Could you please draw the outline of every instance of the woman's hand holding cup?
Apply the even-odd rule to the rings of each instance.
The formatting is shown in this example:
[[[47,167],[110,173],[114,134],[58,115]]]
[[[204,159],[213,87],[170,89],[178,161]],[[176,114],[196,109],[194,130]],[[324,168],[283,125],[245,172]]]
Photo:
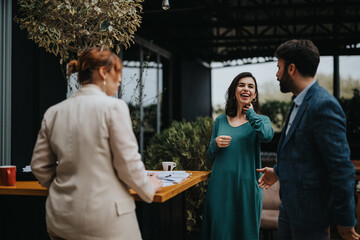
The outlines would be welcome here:
[[[232,138],[230,137],[232,136],[228,136],[222,135],[223,136],[218,136],[215,140],[217,145],[219,148],[223,148],[228,147],[230,143]]]

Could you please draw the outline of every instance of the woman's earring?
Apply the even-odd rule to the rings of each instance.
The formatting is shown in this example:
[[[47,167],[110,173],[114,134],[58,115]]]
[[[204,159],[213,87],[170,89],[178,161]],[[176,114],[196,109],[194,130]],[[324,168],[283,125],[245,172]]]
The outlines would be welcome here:
[[[257,101],[255,97],[252,101],[252,102],[256,102]]]
[[[107,93],[106,92],[106,81],[104,79],[103,84],[103,92]]]

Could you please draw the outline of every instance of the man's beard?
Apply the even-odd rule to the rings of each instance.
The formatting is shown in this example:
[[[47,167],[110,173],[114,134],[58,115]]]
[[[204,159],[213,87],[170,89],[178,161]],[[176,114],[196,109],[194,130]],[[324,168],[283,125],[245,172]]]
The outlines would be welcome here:
[[[294,87],[294,83],[293,80],[290,76],[285,70],[284,73],[281,79],[279,79],[280,85],[280,91],[283,93],[293,92],[292,91]]]

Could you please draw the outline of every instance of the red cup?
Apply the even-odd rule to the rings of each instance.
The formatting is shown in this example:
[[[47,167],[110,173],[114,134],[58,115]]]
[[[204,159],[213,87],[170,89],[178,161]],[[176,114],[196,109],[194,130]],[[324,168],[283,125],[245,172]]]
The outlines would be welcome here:
[[[15,186],[16,184],[16,166],[12,166],[8,165],[9,166],[0,166],[0,185],[3,186]]]

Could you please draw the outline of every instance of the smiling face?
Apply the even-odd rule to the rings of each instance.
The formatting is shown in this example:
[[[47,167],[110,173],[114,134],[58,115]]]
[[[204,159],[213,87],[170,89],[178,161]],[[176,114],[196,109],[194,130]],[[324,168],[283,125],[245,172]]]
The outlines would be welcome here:
[[[256,97],[256,85],[254,79],[251,77],[244,77],[239,80],[235,91],[235,95],[238,105],[243,106],[251,103]]]

